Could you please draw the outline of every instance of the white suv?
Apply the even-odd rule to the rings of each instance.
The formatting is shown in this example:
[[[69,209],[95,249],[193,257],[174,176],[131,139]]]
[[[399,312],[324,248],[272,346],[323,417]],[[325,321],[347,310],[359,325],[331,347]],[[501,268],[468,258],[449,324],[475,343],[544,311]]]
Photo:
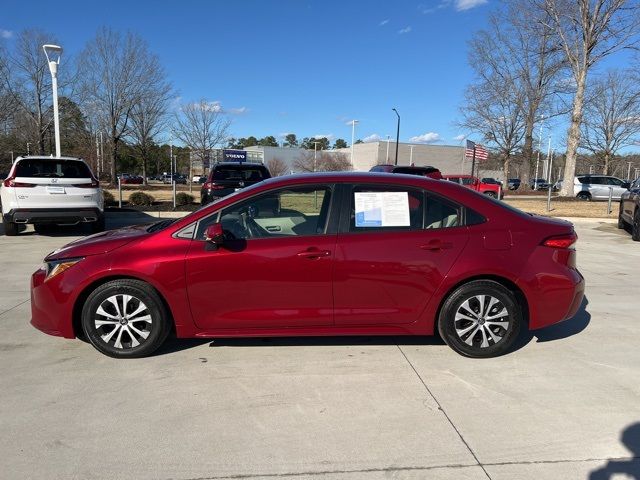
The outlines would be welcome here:
[[[33,224],[37,228],[43,224],[68,224],[89,223],[93,232],[103,231],[105,226],[103,193],[97,180],[86,163],[81,159],[69,157],[51,157],[29,156],[18,157],[12,166],[8,176],[1,185],[0,194],[5,235],[10,236],[18,235],[19,224]]]
[[[620,200],[622,194],[628,191],[630,184],[618,178],[610,176],[590,174],[591,175],[579,175],[574,178],[574,194],[578,199],[585,200],[608,200],[611,191],[612,196],[612,200]],[[557,191],[562,188],[562,181],[558,181],[554,187]]]

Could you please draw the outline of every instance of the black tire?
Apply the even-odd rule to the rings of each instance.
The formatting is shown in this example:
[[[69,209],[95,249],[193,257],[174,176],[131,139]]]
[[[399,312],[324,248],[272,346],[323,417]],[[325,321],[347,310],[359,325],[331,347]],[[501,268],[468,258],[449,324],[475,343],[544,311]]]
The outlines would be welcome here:
[[[632,228],[632,240],[636,241],[640,241],[640,208],[636,208],[633,219]]]
[[[90,229],[92,233],[96,233],[103,232],[105,229],[105,219],[104,215],[102,215],[98,217],[97,221],[91,223],[90,225]]]
[[[171,319],[157,291],[147,283],[137,280],[123,279],[108,282],[98,287],[89,295],[83,307],[81,320],[83,332],[91,344],[102,353],[113,358],[138,358],[150,355],[163,344],[171,330]],[[127,301],[126,313],[133,317],[122,319],[121,313],[124,306],[125,295],[133,297]],[[98,313],[99,308],[104,314]],[[117,306],[112,303],[113,298]],[[102,321],[102,325],[95,324]]]
[[[623,218],[622,216],[623,208],[623,204],[624,203],[620,202],[619,207],[619,211],[617,227],[619,229],[625,229],[626,227],[626,223]]]
[[[499,356],[507,352],[512,346],[519,334],[523,321],[521,309],[513,292],[497,282],[489,280],[475,280],[460,286],[449,295],[442,306],[438,320],[438,331],[443,339],[453,350],[462,355],[474,358],[487,358]],[[491,307],[481,316],[479,298],[483,298],[484,295],[484,308]],[[487,314],[494,317],[489,321],[491,325],[485,325]],[[464,318],[456,319],[457,313],[464,314]]]
[[[579,192],[576,196],[578,200],[587,201],[591,201],[592,198],[590,193],[586,192]]]
[[[3,225],[5,234],[7,236],[17,236],[19,232],[19,225],[13,222],[5,221],[3,221]]]
[[[494,192],[488,191],[483,193],[485,194],[485,195],[492,198],[497,199],[498,197],[496,193]]]

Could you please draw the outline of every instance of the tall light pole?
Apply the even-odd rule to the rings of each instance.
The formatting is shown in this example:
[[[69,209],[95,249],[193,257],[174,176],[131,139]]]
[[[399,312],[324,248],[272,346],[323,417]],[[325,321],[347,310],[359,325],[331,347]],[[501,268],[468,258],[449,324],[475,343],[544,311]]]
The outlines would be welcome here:
[[[389,164],[389,151],[390,139],[390,135],[387,135],[387,147],[386,156],[386,160],[385,164]]]
[[[413,150],[415,146],[416,145],[410,145],[410,166],[413,166]]]
[[[399,141],[400,121],[400,116],[396,108],[391,109],[396,113],[397,117],[397,129],[396,144],[395,163],[393,164],[397,165],[398,163],[398,153]]]
[[[632,162],[627,162],[628,164],[628,168],[627,179],[630,179]]]
[[[360,122],[359,121],[354,119],[351,123],[352,125],[352,132],[351,151],[351,163],[353,166],[354,154],[355,132],[355,125]]]
[[[313,172],[316,172],[317,164],[317,146],[319,142],[315,141],[314,144],[314,159]]]
[[[55,141],[56,151],[56,157],[61,157],[60,136],[59,114],[58,107],[58,94],[57,73],[61,55],[63,50],[61,46],[46,44],[43,48],[48,64],[52,79],[53,103]]]
[[[31,155],[30,154],[30,143],[32,142],[26,142],[27,152],[27,156]]]

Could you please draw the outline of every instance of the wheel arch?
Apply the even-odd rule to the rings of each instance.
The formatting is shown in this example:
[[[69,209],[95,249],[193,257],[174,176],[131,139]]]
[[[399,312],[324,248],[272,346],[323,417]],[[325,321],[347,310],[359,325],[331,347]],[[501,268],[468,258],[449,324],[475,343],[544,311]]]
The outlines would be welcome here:
[[[440,319],[440,314],[444,304],[454,291],[463,285],[474,281],[483,280],[493,281],[501,285],[511,291],[514,295],[518,303],[522,310],[522,314],[524,323],[523,327],[527,329],[529,328],[529,305],[526,297],[523,291],[512,281],[504,277],[497,275],[486,274],[481,274],[466,278],[458,282],[449,288],[443,296],[438,306],[434,320],[434,332],[437,332]]]
[[[145,283],[155,290],[162,302],[169,316],[171,324],[171,331],[175,334],[176,329],[174,316],[171,307],[162,293],[158,288],[149,282],[141,278],[130,275],[113,275],[100,278],[85,286],[76,299],[73,306],[72,315],[72,324],[73,332],[76,337],[80,338],[84,336],[81,324],[82,309],[86,300],[95,289],[108,282],[116,280],[134,280]]]

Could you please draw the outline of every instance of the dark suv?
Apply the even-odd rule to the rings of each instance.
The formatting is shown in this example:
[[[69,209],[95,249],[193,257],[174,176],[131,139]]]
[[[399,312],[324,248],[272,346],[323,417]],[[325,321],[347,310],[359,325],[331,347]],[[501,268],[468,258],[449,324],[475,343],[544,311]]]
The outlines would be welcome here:
[[[428,177],[436,179],[443,179],[442,174],[438,168],[430,166],[402,166],[383,164],[385,165],[377,165],[371,168],[369,172],[377,172],[394,173],[415,175]]]
[[[621,197],[620,204],[618,222],[618,228],[622,229],[630,226],[631,230],[632,238],[635,241],[640,241],[640,178],[631,183],[629,191],[624,192]]]
[[[206,180],[202,186],[201,193],[201,204],[204,205],[234,192],[244,187],[249,186],[272,177],[269,171],[263,164],[239,163],[219,163],[213,166]]]

